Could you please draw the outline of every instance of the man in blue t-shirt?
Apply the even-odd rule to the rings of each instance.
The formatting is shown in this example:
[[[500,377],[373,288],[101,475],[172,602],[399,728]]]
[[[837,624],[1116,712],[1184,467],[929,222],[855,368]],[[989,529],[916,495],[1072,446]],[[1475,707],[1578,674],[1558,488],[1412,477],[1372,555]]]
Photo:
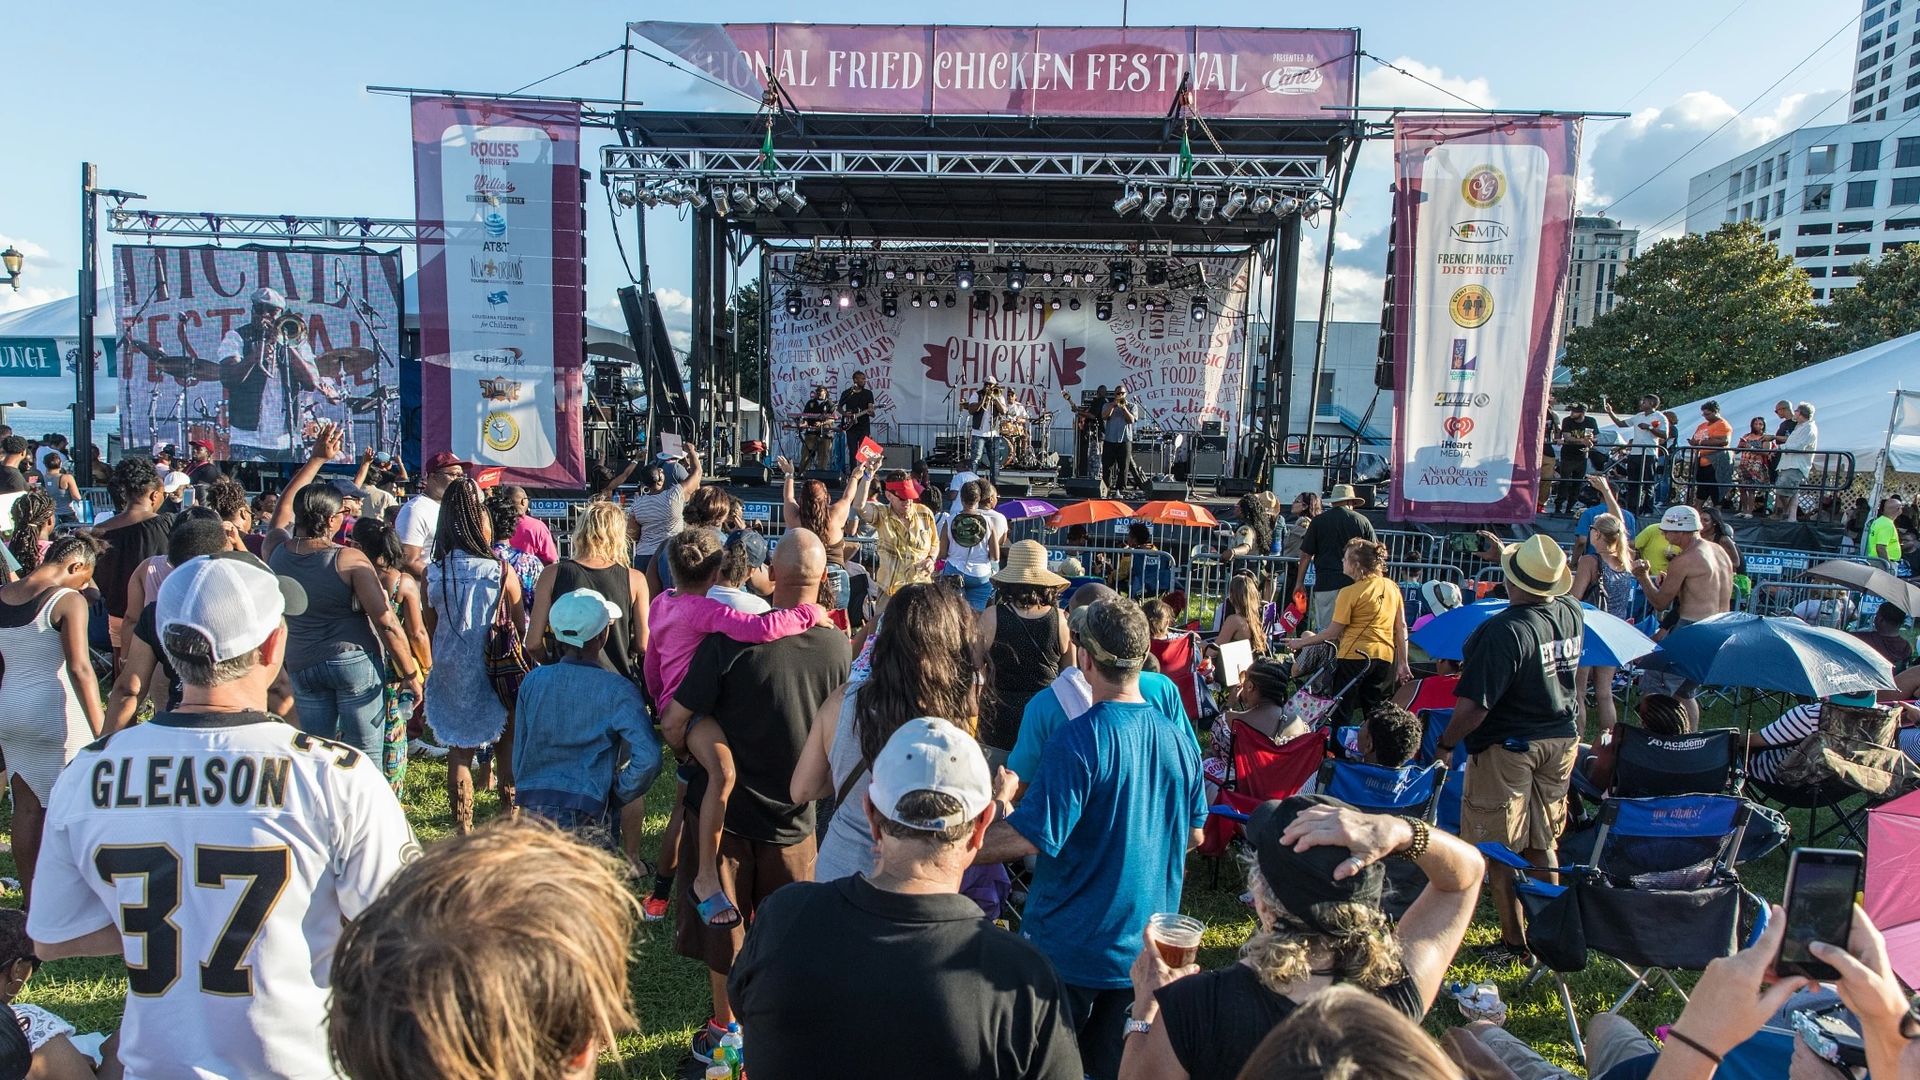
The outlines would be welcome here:
[[[1580,558],[1590,547],[1590,535],[1593,522],[1602,514],[1610,512],[1605,501],[1587,508],[1577,519],[1574,535],[1574,544],[1569,562],[1577,564]],[[1637,521],[1631,510],[1621,509],[1618,516],[1622,517],[1626,536],[1630,539],[1638,535]]]
[[[1078,608],[1069,618],[1076,663],[1091,687],[1092,707],[1057,726],[1040,751],[1038,768],[1016,810],[1008,810],[1023,778],[1002,768],[995,781],[1003,821],[994,822],[978,862],[991,863],[1037,855],[1021,931],[1052,961],[1063,983],[1087,1074],[1099,1080],[1117,1076],[1131,995],[1129,972],[1150,915],[1179,910],[1187,852],[1199,844],[1206,815],[1198,748],[1182,711],[1168,711],[1141,696],[1141,669],[1149,650],[1150,632],[1139,607],[1127,599],[1107,599]]]

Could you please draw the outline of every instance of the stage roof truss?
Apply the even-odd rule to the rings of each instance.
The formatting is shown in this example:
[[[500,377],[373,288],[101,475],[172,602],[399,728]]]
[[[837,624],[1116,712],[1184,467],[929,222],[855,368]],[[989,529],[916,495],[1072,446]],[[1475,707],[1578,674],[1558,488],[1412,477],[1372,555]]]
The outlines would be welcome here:
[[[713,180],[756,182],[776,178],[801,180],[858,177],[898,177],[959,180],[1100,181],[1178,186],[1237,184],[1311,191],[1325,185],[1324,157],[1210,156],[1194,158],[1192,176],[1182,178],[1179,154],[1004,152],[974,151],[791,151],[778,154],[778,173],[763,172],[760,151],[719,149],[608,146],[602,148],[602,178],[639,180],[703,178]]]
[[[159,211],[118,208],[111,210],[107,226],[109,232],[120,235],[175,239],[274,241],[293,243],[417,243],[424,232],[431,236],[432,229],[421,230],[414,219],[241,214]]]

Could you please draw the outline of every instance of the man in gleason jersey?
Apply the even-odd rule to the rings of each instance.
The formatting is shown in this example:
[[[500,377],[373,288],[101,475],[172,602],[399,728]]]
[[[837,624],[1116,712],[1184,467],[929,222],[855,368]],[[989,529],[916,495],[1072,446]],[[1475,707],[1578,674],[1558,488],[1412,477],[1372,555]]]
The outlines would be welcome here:
[[[128,1080],[235,1078],[335,1078],[324,1033],[330,962],[344,922],[357,916],[417,849],[401,808],[375,763],[351,747],[307,735],[266,712],[267,690],[282,665],[286,636],[283,616],[304,610],[305,594],[245,552],[195,557],[174,570],[158,592],[157,630],[183,686],[180,708],[97,740],[72,760],[53,788],[28,928],[41,958],[122,954],[130,985],[119,1050]]]

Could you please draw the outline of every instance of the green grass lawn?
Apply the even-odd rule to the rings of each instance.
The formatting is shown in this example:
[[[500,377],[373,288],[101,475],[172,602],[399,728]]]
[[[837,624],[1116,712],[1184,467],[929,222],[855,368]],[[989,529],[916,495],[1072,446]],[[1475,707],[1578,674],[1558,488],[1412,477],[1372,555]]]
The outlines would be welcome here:
[[[704,966],[673,954],[670,920],[641,926],[631,968],[631,987],[642,1030],[625,1038],[599,1071],[603,1077],[673,1077],[686,1054],[689,1038],[709,1013]],[[118,959],[80,959],[48,963],[34,979],[21,999],[41,1005],[72,1021],[81,1032],[117,1027],[127,984]],[[1523,989],[1520,967],[1487,968],[1464,949],[1448,977],[1455,980],[1497,983],[1510,1011],[1507,1028],[1565,1067],[1577,1065],[1550,982]],[[1208,923],[1200,961],[1208,969],[1231,963],[1255,926],[1252,911],[1237,900],[1244,885],[1234,861],[1220,867],[1216,886],[1212,864],[1196,857],[1190,860],[1183,909]],[[443,767],[433,762],[416,762],[409,772],[405,802],[414,829],[424,843],[450,832]],[[1608,1008],[1628,980],[1617,966],[1598,960],[1586,971],[1571,977],[1571,987],[1582,1017]],[[1747,885],[1761,895],[1777,902],[1783,886],[1787,848],[1742,868]],[[1643,992],[1625,1012],[1644,1028],[1672,1021],[1682,1005],[1677,997]],[[649,795],[648,831],[654,838],[664,828],[674,788],[669,770]],[[1470,945],[1497,941],[1498,929],[1490,907],[1484,903],[1466,942]],[[1443,998],[1431,1009],[1426,1026],[1436,1034],[1461,1020],[1452,1002]],[[498,804],[489,793],[479,796],[477,817],[485,821],[498,813]],[[1792,813],[1796,844],[1805,833],[1806,813]],[[11,855],[0,854],[0,874],[12,875]],[[10,892],[0,903],[17,906],[19,894]],[[1729,721],[1709,715],[1709,726]]]

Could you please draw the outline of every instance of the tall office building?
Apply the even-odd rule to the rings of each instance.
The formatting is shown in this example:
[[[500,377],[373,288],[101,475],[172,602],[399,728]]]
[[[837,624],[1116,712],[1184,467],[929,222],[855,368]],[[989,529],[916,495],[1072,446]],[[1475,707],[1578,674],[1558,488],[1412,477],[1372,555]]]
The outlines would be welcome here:
[[[1569,273],[1568,300],[1563,331],[1586,326],[1598,316],[1611,311],[1615,303],[1614,283],[1636,254],[1639,230],[1622,226],[1616,219],[1598,216],[1576,216],[1574,226],[1574,250]]]
[[[1850,122],[1882,121],[1920,114],[1920,21],[1912,13],[1902,19],[1902,8],[1908,0],[1863,0],[1849,117]]]

